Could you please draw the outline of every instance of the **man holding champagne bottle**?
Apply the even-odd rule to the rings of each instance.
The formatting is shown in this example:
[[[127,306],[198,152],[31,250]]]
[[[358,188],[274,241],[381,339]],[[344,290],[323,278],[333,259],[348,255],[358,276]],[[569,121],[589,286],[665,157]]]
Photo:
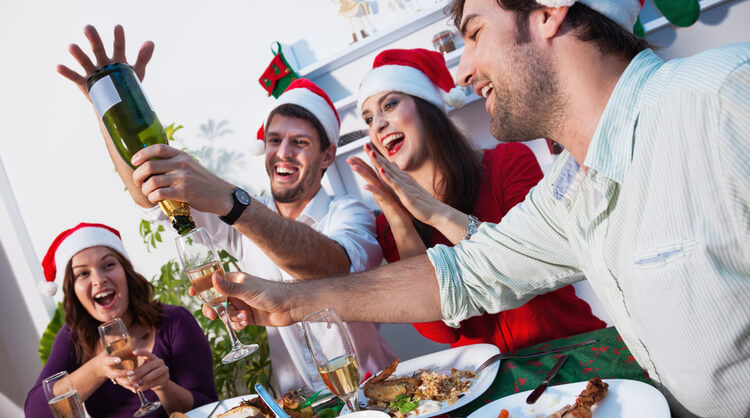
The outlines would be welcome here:
[[[279,98],[259,133],[265,153],[265,165],[270,179],[271,197],[252,198],[243,190],[221,179],[203,167],[186,153],[166,145],[152,145],[135,154],[131,161],[136,170],[120,158],[106,130],[102,129],[110,154],[119,174],[135,202],[146,209],[161,201],[170,200],[188,202],[195,224],[207,230],[218,247],[226,249],[238,258],[244,271],[270,280],[292,282],[367,270],[381,264],[381,251],[376,239],[374,216],[364,204],[349,197],[329,197],[321,186],[321,179],[326,169],[334,162],[340,123],[335,108],[325,92],[308,80],[296,80]],[[307,386],[316,390],[324,387],[306,347],[301,327],[267,328],[271,347],[274,384],[281,392]],[[58,72],[75,83],[88,96],[85,84],[87,77],[103,66],[117,62],[125,63],[125,40],[122,26],[115,27],[114,55],[108,57],[95,27],[87,26],[84,31],[91,44],[96,64],[76,45],[70,46],[70,52],[86,72],[83,76],[65,66],[58,66]],[[395,356],[373,323],[353,323],[348,325],[363,371],[377,372],[393,360]],[[153,42],[145,42],[141,48],[133,68],[141,80],[154,49]],[[154,219],[166,220],[158,209],[149,209]]]

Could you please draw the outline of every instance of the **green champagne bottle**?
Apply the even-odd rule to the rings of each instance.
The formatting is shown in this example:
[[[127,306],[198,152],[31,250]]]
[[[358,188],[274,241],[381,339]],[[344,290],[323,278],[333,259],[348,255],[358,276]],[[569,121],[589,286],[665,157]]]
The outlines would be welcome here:
[[[127,64],[116,63],[102,67],[89,76],[87,83],[87,89],[97,113],[104,123],[115,146],[123,160],[134,169],[130,158],[141,149],[153,144],[167,144],[168,140],[164,129],[143,91],[141,84],[133,68]],[[169,218],[177,232],[182,235],[194,229],[195,225],[190,215],[190,209],[186,202],[167,200],[159,202],[160,207]]]

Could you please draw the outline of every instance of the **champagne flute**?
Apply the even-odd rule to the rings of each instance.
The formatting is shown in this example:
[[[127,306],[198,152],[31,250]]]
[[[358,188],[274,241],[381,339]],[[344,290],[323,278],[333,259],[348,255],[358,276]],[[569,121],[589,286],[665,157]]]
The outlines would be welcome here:
[[[43,380],[42,386],[50,408],[55,418],[84,418],[85,415],[78,394],[77,390],[73,387],[68,374],[66,371],[62,371]]]
[[[307,315],[302,321],[306,341],[314,362],[322,379],[331,392],[344,402],[351,412],[359,411],[358,398],[360,376],[358,362],[348,330],[336,314],[332,307]]]
[[[249,355],[258,349],[258,344],[245,345],[240,342],[231,326],[227,310],[227,297],[221,294],[213,287],[212,276],[214,272],[224,273],[219,256],[215,250],[208,234],[203,228],[198,228],[176,238],[177,247],[181,262],[192,287],[204,303],[208,304],[216,312],[223,322],[230,336],[231,346],[230,352],[222,358],[222,363],[226,364],[234,362]]]
[[[137,357],[133,352],[135,348],[124,322],[120,318],[116,318],[99,326],[98,329],[101,339],[102,344],[109,355],[121,358],[119,367],[125,369],[133,371],[138,367],[138,362]],[[148,401],[139,388],[136,388],[136,393],[139,398],[141,404],[139,409],[134,413],[133,417],[140,417],[155,411],[161,407],[161,403],[158,401],[152,402]]]

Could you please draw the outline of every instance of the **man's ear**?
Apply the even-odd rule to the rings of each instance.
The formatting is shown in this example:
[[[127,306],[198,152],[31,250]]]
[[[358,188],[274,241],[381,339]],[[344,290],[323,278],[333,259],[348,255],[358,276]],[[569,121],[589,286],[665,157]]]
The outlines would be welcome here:
[[[335,162],[337,146],[334,144],[332,144],[323,152],[321,161],[323,170],[329,167]]]
[[[569,8],[567,5],[562,7],[546,7],[533,11],[530,17],[530,24],[535,32],[543,39],[548,40],[554,37],[558,34],[567,14]]]

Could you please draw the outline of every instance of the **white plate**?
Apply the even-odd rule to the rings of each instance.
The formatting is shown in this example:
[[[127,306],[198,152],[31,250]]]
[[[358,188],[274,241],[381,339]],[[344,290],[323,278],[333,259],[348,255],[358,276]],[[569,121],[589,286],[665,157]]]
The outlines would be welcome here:
[[[670,412],[666,399],[655,387],[639,381],[622,379],[603,379],[609,386],[609,390],[606,396],[592,408],[593,416],[597,418],[613,418],[622,417],[657,418],[670,417]],[[509,414],[515,418],[544,416],[554,413],[566,405],[573,404],[577,397],[586,386],[588,382],[578,382],[554,386],[549,387],[533,405],[526,404],[525,400],[532,391],[520,392],[500,399],[490,403],[476,410],[467,418],[497,418],[502,409],[508,410]]]
[[[241,401],[253,399],[258,396],[255,394],[248,394],[220,401],[221,405],[217,408],[212,417],[215,417],[219,414],[226,412],[235,407],[240,405]],[[213,403],[206,404],[200,407],[187,412],[186,415],[191,418],[205,418],[213,409],[217,402],[211,402]]]
[[[451,368],[475,370],[480,364],[493,355],[499,353],[499,349],[495,345],[485,344],[476,344],[454,348],[426,355],[399,363],[393,376],[407,376],[422,369],[446,374],[450,373]],[[444,402],[440,410],[436,412],[423,415],[419,417],[429,417],[442,414],[459,408],[469,403],[478,397],[488,389],[496,377],[500,362],[496,362],[480,373],[473,382],[471,388],[457,401],[452,404]],[[359,402],[367,403],[368,399],[360,389]]]

